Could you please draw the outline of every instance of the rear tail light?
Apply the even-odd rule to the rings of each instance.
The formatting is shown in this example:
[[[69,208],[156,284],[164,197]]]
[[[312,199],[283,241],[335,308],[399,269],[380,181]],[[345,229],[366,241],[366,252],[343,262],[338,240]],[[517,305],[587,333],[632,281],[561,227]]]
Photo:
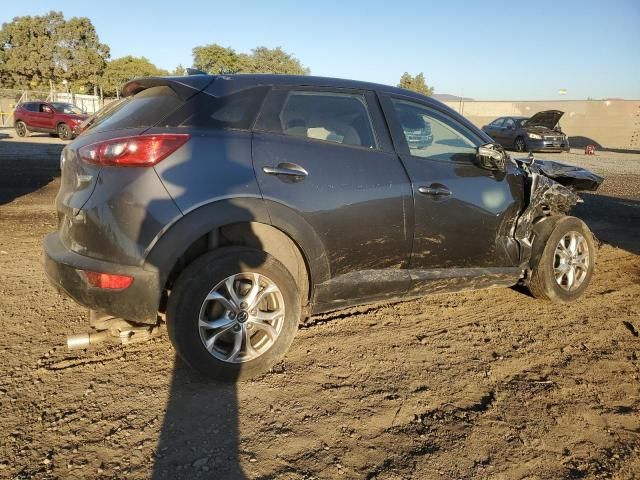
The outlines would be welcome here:
[[[100,272],[88,271],[82,271],[89,284],[95,287],[103,289],[127,289],[133,282],[133,278],[126,275],[109,274]]]
[[[189,140],[190,134],[153,134],[116,138],[84,146],[79,149],[79,157],[87,163],[106,166],[146,167],[155,165],[175,151]]]

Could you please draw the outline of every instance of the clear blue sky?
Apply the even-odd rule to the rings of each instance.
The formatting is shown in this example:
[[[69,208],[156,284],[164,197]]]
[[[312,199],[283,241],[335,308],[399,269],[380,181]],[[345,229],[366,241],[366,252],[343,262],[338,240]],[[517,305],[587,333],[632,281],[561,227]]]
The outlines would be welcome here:
[[[526,1],[374,1],[280,1],[274,0],[254,1],[111,1],[103,2],[70,0],[48,1],[28,0],[14,1],[2,0],[0,22],[10,21],[14,16],[41,14],[53,9],[62,11],[66,17],[85,16],[91,19],[102,41],[110,45],[112,58],[126,55],[145,56],[158,66],[172,70],[179,64],[191,66],[193,46],[216,43],[244,52],[256,46],[281,47],[295,54],[314,75],[332,76],[395,84],[404,70],[415,74],[422,71],[437,93],[448,93],[483,99],[556,99],[560,88],[567,89],[566,99],[603,98],[640,98],[640,0]]]

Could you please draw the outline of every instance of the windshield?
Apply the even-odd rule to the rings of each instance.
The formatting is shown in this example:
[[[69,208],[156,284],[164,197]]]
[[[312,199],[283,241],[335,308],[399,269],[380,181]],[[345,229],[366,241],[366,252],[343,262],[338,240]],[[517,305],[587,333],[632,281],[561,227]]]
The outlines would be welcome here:
[[[57,102],[51,104],[56,110],[62,113],[69,114],[83,114],[84,112],[78,107],[72,104],[68,103],[66,103]]]
[[[528,121],[528,118],[523,118],[521,119],[516,119],[516,125],[519,127],[523,127],[525,126],[527,121]]]

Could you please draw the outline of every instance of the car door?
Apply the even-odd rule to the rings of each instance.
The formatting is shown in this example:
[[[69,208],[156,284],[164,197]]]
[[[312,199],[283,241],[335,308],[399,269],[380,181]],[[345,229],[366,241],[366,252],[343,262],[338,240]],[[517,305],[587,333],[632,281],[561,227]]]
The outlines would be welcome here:
[[[485,127],[484,131],[495,141],[498,142],[500,137],[502,125],[504,121],[503,117],[495,120]]]
[[[42,107],[43,116],[42,119],[42,128],[49,130],[55,130],[56,127],[55,122],[55,114],[56,112],[52,105],[48,104],[43,104]]]
[[[31,127],[38,130],[46,129],[48,124],[48,118],[49,114],[45,111],[47,107],[46,103],[39,102],[32,104],[35,106],[35,110],[30,113],[30,119]]]
[[[309,224],[325,249],[331,273],[315,287],[317,310],[321,310],[404,294],[409,286],[408,265],[412,239],[412,194],[408,176],[395,153],[375,94],[366,91],[316,88],[274,88],[267,96],[254,129],[252,149],[254,166],[261,191],[273,219],[283,215],[292,215]]]
[[[411,179],[414,198],[414,238],[410,266],[413,293],[477,282],[481,279],[489,283],[512,282],[519,271],[518,248],[512,234],[512,228],[523,203],[523,178],[518,169],[510,164],[506,172],[483,169],[476,162],[477,147],[486,142],[478,133],[474,132],[443,108],[423,103],[410,97],[386,96],[382,101],[391,129],[396,147]],[[427,123],[432,139],[428,146],[413,146],[406,141],[405,130],[414,131],[418,123]]]
[[[501,138],[499,142],[503,147],[507,148],[511,148],[514,146],[514,142],[516,134],[516,126],[515,122],[513,118],[506,118],[504,121]]]

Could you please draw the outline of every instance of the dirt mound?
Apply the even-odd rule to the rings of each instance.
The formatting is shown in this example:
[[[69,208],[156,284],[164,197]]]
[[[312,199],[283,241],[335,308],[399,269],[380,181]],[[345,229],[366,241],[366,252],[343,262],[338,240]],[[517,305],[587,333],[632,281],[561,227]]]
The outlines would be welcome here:
[[[50,289],[39,263],[41,238],[56,225],[53,203],[59,180],[55,172],[56,157],[25,163],[0,159],[0,178],[27,178],[30,172],[45,181],[15,186],[13,199],[0,206],[0,343],[0,478],[256,478],[260,479],[365,478],[371,479],[438,478],[556,479],[561,478],[636,478],[640,469],[640,337],[640,290],[639,193],[625,186],[629,176],[608,176],[601,195],[591,195],[577,211],[606,242],[599,247],[596,273],[584,299],[572,305],[560,305],[536,301],[518,290],[500,289],[452,295],[438,295],[411,302],[358,308],[312,319],[300,331],[286,359],[260,378],[238,385],[218,385],[207,382],[177,361],[166,336],[141,344],[70,353],[62,349],[66,333],[86,330],[86,311]],[[640,159],[635,158],[634,169],[640,176]]]

